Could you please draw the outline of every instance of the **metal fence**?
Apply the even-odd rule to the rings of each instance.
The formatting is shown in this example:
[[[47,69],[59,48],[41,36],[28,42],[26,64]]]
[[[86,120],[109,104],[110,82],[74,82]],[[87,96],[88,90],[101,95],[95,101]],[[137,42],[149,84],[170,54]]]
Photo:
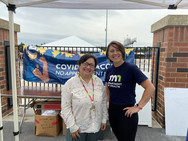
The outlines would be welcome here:
[[[154,55],[159,49],[159,47],[134,47],[135,48],[135,63],[140,69],[141,70],[145,72],[151,72],[151,70],[154,66],[154,62],[152,62]],[[74,54],[74,53],[78,53],[83,54],[88,53],[92,54],[104,51],[106,51],[106,47],[94,47],[96,48],[90,47],[58,47],[54,46],[52,47],[42,46],[38,46],[41,48],[57,50],[62,52],[66,52]],[[19,53],[19,71],[20,85],[23,86],[32,86],[49,87],[60,87],[63,85],[57,84],[42,83],[36,82],[29,82],[25,80],[24,81],[22,76],[23,72],[23,58],[20,54],[22,53]],[[132,48],[134,48],[132,47],[125,47],[125,49]],[[152,74],[153,76],[153,72],[152,70]],[[151,78],[153,78],[152,76]],[[153,80],[152,81],[153,83]]]

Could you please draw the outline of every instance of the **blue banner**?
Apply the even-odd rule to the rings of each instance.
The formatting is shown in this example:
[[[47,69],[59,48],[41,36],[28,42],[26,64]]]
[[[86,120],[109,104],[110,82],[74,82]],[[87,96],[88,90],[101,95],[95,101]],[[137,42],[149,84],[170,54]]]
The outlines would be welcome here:
[[[78,67],[77,62],[83,54],[72,54],[67,52],[63,52],[56,50],[30,46],[24,46],[23,63],[23,79],[32,82],[53,83],[59,84],[63,84],[70,78],[75,75],[78,71]],[[95,73],[95,74],[102,79],[103,83],[104,82],[105,74],[106,70],[113,64],[109,63],[106,57],[106,53],[107,52],[103,51],[98,53],[92,54],[97,58],[98,64],[96,68]],[[125,55],[126,57],[126,61],[132,63],[134,63],[134,49],[132,48],[130,49],[125,49],[126,53]]]

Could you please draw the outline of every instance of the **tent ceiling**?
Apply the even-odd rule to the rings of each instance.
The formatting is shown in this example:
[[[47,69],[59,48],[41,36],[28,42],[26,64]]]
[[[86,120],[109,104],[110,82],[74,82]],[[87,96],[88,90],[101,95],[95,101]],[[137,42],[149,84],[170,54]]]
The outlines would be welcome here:
[[[12,3],[9,3],[17,6],[15,7],[30,7],[49,8],[55,8],[74,9],[168,9],[170,5],[170,7],[177,6],[178,9],[187,9],[188,7],[188,1],[186,0],[12,0]],[[7,5],[8,5],[10,0],[0,0],[1,1]]]

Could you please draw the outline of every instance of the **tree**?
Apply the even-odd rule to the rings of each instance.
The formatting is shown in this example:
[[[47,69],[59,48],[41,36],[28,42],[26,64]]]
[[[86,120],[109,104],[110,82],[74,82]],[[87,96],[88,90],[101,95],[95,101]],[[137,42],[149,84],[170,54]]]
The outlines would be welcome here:
[[[25,44],[21,42],[18,46],[18,51],[23,53],[23,47]]]

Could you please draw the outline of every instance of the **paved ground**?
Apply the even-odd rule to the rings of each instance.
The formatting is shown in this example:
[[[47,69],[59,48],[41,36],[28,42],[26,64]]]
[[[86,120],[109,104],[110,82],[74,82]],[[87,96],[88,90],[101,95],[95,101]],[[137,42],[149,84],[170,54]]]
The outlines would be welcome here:
[[[139,126],[136,138],[136,141],[186,141],[186,137],[182,137],[172,136],[165,135],[165,129],[161,128],[153,121],[153,126],[152,128],[144,126]],[[66,138],[62,135],[62,131],[57,137],[50,137],[36,136],[35,133],[35,126],[33,113],[31,108],[29,113],[28,111],[27,114],[25,118],[25,121],[22,127],[22,132],[19,137],[20,139],[20,141],[64,141],[65,139]],[[14,127],[13,122],[13,118],[11,114],[10,116],[6,117],[3,118],[3,125],[4,141],[14,141],[13,130]],[[111,131],[109,126],[107,126],[107,128],[104,133],[104,137],[103,141],[117,141],[115,138],[114,134]]]
[[[165,133],[164,129],[160,128],[150,128],[142,126],[139,126],[136,138],[136,141],[185,141],[186,139],[186,137],[177,137],[169,136],[165,135]],[[20,141],[64,141],[65,137],[63,135],[62,137],[62,132],[56,137],[48,137],[36,136],[35,133],[35,129],[34,122],[25,122],[23,125],[23,131],[21,135],[20,133],[19,139],[20,137]],[[3,122],[4,128],[3,132],[4,134],[4,141],[14,141],[14,138],[12,133],[13,131],[13,122],[7,121],[9,122],[5,121]],[[109,125],[107,129],[104,133],[104,137],[103,141],[117,141],[114,136],[114,135],[110,130]]]

